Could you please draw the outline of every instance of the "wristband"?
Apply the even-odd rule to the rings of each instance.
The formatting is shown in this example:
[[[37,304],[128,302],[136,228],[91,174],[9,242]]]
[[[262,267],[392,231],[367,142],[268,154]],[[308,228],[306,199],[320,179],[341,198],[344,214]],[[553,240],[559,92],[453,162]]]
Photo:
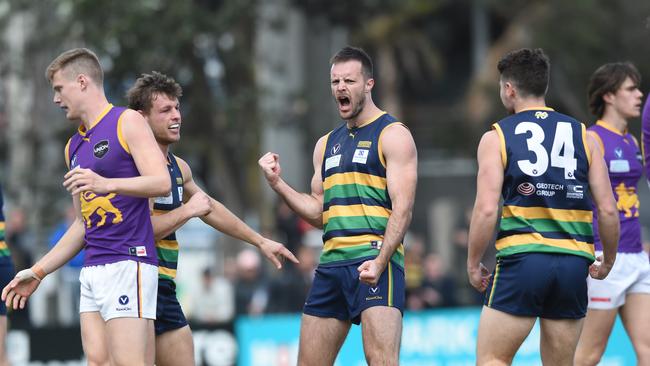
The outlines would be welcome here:
[[[31,269],[38,280],[41,281],[45,278],[47,274],[43,268],[37,264],[36,264],[32,266]]]

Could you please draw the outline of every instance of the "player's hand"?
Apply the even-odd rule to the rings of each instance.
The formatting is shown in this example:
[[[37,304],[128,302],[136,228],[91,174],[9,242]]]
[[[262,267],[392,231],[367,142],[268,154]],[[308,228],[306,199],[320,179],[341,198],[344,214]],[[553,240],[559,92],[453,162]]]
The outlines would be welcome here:
[[[589,273],[592,278],[599,280],[605,279],[613,266],[613,261],[603,261],[603,256],[598,256],[593,264],[590,265],[589,269]]]
[[[266,238],[263,238],[262,242],[260,243],[259,248],[263,255],[271,261],[275,265],[277,269],[282,269],[282,262],[285,258],[297,264],[299,262],[292,252],[290,251],[282,244]]]
[[[32,269],[24,269],[16,274],[15,278],[2,290],[1,298],[5,303],[8,308],[17,309],[24,309],[28,298],[36,289],[40,285],[40,280],[33,271]]]
[[[472,267],[468,266],[468,275],[470,283],[474,288],[480,292],[484,292],[486,290],[492,275],[486,267],[480,262],[478,267]]]
[[[198,217],[208,215],[212,210],[212,202],[209,196],[203,192],[198,192],[191,196],[189,200],[183,205],[189,212],[191,217]]]
[[[357,269],[359,273],[359,280],[364,283],[370,286],[376,286],[379,281],[381,275],[386,267],[380,265],[376,260],[367,260],[360,265]]]
[[[89,191],[100,194],[110,193],[108,179],[103,177],[89,169],[77,167],[65,174],[63,186],[74,196],[85,191]]]
[[[264,174],[267,181],[271,187],[275,186],[280,179],[281,169],[279,161],[279,154],[268,152],[259,159],[258,163]]]

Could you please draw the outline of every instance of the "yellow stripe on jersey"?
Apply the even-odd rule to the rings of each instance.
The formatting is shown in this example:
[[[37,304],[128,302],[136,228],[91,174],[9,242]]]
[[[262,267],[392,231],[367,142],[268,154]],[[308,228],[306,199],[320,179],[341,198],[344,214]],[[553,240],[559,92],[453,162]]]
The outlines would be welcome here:
[[[362,216],[371,216],[384,217],[388,218],[391,214],[391,210],[380,206],[370,206],[362,204],[357,204],[355,205],[338,205],[330,206],[328,210],[323,212],[323,223],[326,224],[329,220],[330,217],[339,217]]]
[[[505,168],[507,163],[507,159],[506,146],[505,137],[501,128],[498,124],[499,123],[494,123],[492,126],[497,133],[499,137],[500,141],[500,150],[502,162],[503,167]]]
[[[558,221],[589,222],[588,223],[593,222],[593,215],[592,211],[582,210],[575,210],[557,209],[542,207],[527,207],[513,206],[509,205],[503,207],[502,217],[506,218],[511,217],[521,217],[529,219],[550,219]]]
[[[383,237],[378,235],[370,234],[364,234],[355,236],[339,237],[333,238],[325,242],[323,248],[323,252],[343,248],[351,248],[357,246],[365,246],[369,245],[373,241],[383,241]],[[403,245],[399,245],[396,251],[404,255]]]
[[[326,190],[338,185],[354,184],[358,184],[380,189],[386,189],[387,184],[385,178],[364,173],[354,172],[350,172],[348,173],[339,173],[326,177],[323,183],[323,189]]]
[[[123,120],[123,118],[126,113],[126,111],[120,115],[120,116],[117,122],[117,134],[118,140],[123,149],[130,155],[130,151],[127,143],[126,142],[122,132],[121,124]]]
[[[511,235],[496,241],[496,250],[502,250],[509,247],[520,245],[541,244],[563,249],[574,250],[578,250],[587,253],[594,254],[594,249],[593,244],[573,239],[552,239],[543,237],[540,233],[526,233],[522,234]]]
[[[158,272],[159,274],[168,276],[173,279],[174,278],[176,277],[177,270],[159,266],[158,268]]]
[[[179,246],[178,242],[175,240],[166,240],[163,239],[156,241],[156,247],[162,248],[163,249],[178,250]]]
[[[377,139],[378,143],[378,154],[380,162],[385,169],[386,166],[385,157],[384,157],[381,138],[383,134],[386,130],[389,127],[395,124],[398,124],[403,126],[406,127],[402,122],[396,121],[385,126],[381,131]]]
[[[591,151],[588,144],[587,140],[586,127],[584,123],[581,123],[582,137],[584,147],[586,155],[587,155],[588,164],[591,165],[592,158],[591,155]]]

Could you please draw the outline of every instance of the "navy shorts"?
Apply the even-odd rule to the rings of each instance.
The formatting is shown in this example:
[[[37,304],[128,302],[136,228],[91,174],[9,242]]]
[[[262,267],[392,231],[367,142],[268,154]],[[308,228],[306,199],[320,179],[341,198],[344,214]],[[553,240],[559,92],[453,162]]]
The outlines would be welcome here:
[[[405,301],[405,281],[404,270],[390,261],[380,278],[377,286],[371,287],[361,282],[357,268],[365,259],[357,262],[340,266],[318,266],[316,270],[314,280],[303,309],[304,313],[313,316],[349,320],[356,324],[360,324],[361,312],[368,308],[376,306],[384,306],[395,307],[403,313]]]
[[[154,322],[156,336],[165,332],[181,328],[188,324],[176,295],[176,286],[174,281],[166,279],[158,279],[158,289],[156,315],[156,319]]]
[[[505,312],[513,315],[554,319],[576,319],[583,318],[586,314],[588,298],[587,291],[587,283],[588,269],[591,262],[586,258],[574,255],[550,253],[522,253],[498,258],[496,268],[486,292],[485,305],[491,308]]]
[[[15,274],[14,268],[11,262],[7,263],[0,264],[0,291],[14,278]],[[0,301],[0,316],[4,316],[7,315],[7,309],[4,301]]]

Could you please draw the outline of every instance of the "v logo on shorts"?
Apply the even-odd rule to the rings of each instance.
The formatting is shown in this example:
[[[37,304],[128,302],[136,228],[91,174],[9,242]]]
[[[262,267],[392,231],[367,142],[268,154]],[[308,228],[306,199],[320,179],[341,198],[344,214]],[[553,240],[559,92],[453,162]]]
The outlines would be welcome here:
[[[118,300],[121,305],[127,305],[129,301],[129,299],[127,295],[121,295]]]

